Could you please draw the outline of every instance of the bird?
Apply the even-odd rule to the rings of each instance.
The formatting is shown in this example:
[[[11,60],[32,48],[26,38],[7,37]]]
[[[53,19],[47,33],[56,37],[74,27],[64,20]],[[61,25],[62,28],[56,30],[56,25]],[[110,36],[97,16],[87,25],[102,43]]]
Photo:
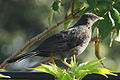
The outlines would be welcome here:
[[[99,20],[103,20],[105,18],[95,15],[97,14],[91,13],[86,13],[84,14],[83,14],[77,22],[71,27],[65,30],[60,31],[60,32],[53,35],[47,38],[42,42],[41,43],[38,47],[31,51],[17,56],[18,57],[14,57],[8,60],[7,59],[7,63],[11,63],[28,58],[32,56],[35,56],[50,57],[51,59],[56,58],[58,59],[67,66],[70,66],[70,64],[68,64],[66,60],[72,56],[75,55],[79,55],[86,49],[88,45],[91,40],[92,32],[92,25]]]

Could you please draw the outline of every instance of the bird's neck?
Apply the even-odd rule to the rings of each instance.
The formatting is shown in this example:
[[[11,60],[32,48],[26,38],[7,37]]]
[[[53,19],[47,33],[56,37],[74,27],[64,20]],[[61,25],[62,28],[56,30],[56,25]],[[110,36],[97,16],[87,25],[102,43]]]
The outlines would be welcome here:
[[[90,20],[83,20],[82,19],[78,20],[78,22],[72,27],[76,27],[83,26],[90,27],[95,23],[88,21]]]

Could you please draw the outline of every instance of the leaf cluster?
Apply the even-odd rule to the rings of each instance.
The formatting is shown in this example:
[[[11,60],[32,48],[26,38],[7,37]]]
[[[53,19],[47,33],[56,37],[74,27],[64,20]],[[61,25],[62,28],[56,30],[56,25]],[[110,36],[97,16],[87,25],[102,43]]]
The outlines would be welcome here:
[[[108,36],[110,36],[110,38],[112,41],[115,37],[116,36],[119,34],[120,26],[120,14],[118,10],[119,10],[118,7],[118,6],[120,2],[119,0],[87,0],[87,1],[89,5],[88,11],[95,13],[98,15],[103,16],[105,19],[102,21],[101,21],[94,26],[99,28],[101,38],[104,39]],[[119,7],[120,9],[120,6]]]
[[[12,78],[10,76],[6,76],[2,74],[0,74],[0,78]]]
[[[112,73],[112,71],[102,67],[97,67],[98,64],[102,64],[101,63],[102,60],[98,60],[87,62],[80,64],[79,65],[76,61],[76,58],[74,57],[75,58],[71,58],[71,65],[70,63],[71,67],[67,69],[60,69],[62,68],[55,66],[57,65],[49,64],[51,65],[42,64],[42,65],[35,68],[30,68],[30,70],[36,70],[51,74],[52,75],[56,77],[56,80],[82,80],[86,75],[94,73],[100,74],[106,77],[108,77],[107,74],[117,76],[117,75]]]
[[[66,8],[63,0],[54,0],[51,7],[49,14],[48,21],[49,19],[49,23],[50,25],[53,21],[53,17],[55,17],[52,15],[56,14],[56,12],[60,14],[62,14],[63,13],[65,17],[65,18],[72,14],[73,14],[78,11],[82,8],[85,7],[85,10],[80,11],[78,15],[80,16],[85,13],[87,12],[94,13],[97,15],[104,17],[104,20],[102,21],[97,22],[94,26],[93,29],[94,31],[94,28],[97,28],[95,27],[99,28],[100,36],[102,40],[109,36],[109,38],[111,42],[112,44],[112,42],[116,37],[117,36],[118,36],[120,29],[120,12],[119,14],[120,10],[119,12],[120,7],[119,4],[120,4],[120,0],[70,0],[71,2],[69,9],[68,8],[67,12],[64,13],[61,9],[65,9]],[[74,22],[74,20],[71,20],[64,23],[64,29],[66,29],[70,27]]]

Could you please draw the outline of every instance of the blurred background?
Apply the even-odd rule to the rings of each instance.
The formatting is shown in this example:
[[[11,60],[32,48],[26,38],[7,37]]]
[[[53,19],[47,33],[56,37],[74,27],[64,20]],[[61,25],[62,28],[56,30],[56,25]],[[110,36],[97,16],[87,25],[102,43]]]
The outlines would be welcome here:
[[[24,46],[26,42],[38,34],[40,34],[45,29],[50,26],[48,23],[48,17],[50,9],[51,3],[52,5],[52,0],[0,0],[0,63],[1,63],[7,58],[13,54],[14,54]],[[106,37],[102,42],[100,45],[100,54],[102,57],[106,57],[107,58],[103,61],[106,67],[116,71],[120,71],[120,43],[116,41],[113,41],[113,43],[112,47],[109,47],[109,39]],[[7,68],[7,70],[14,71],[22,71],[22,70],[35,64],[41,62],[39,61],[43,59],[42,57],[31,57],[33,58],[26,59],[19,62],[14,63],[10,64]],[[94,48],[94,44],[92,41],[90,44],[84,52],[84,53],[77,57],[80,62],[85,62],[98,59],[95,56]],[[57,14],[55,15],[54,16],[54,22],[52,23],[56,23],[63,19],[64,19],[64,15],[62,14],[61,15]],[[63,3],[65,7],[62,11],[63,11],[63,13],[68,9],[70,5],[70,1],[68,0],[63,1]],[[39,45],[40,42],[39,42],[33,46],[27,51],[26,52],[30,51]],[[62,27],[58,29],[57,29],[50,34],[53,34],[63,29],[63,27]],[[85,0],[80,0],[83,1]]]

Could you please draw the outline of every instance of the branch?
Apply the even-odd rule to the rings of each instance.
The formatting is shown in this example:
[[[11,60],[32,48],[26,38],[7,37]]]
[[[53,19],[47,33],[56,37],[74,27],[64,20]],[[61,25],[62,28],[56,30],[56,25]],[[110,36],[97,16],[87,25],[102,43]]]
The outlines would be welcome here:
[[[75,1],[73,0],[72,0],[71,11],[72,16],[74,12],[74,5]]]
[[[79,12],[78,11],[73,14],[74,15],[69,15],[68,17],[56,24],[51,27],[50,27],[42,32],[42,33],[39,34],[26,43],[26,45],[20,50],[15,54],[9,57],[0,65],[0,69],[5,69],[5,67],[10,63],[7,63],[8,60],[17,56],[24,52],[26,50],[35,43],[43,38],[53,30],[59,26],[60,25],[69,20],[80,17],[78,16],[76,16],[76,15],[84,10],[86,8],[83,8],[79,10]]]

